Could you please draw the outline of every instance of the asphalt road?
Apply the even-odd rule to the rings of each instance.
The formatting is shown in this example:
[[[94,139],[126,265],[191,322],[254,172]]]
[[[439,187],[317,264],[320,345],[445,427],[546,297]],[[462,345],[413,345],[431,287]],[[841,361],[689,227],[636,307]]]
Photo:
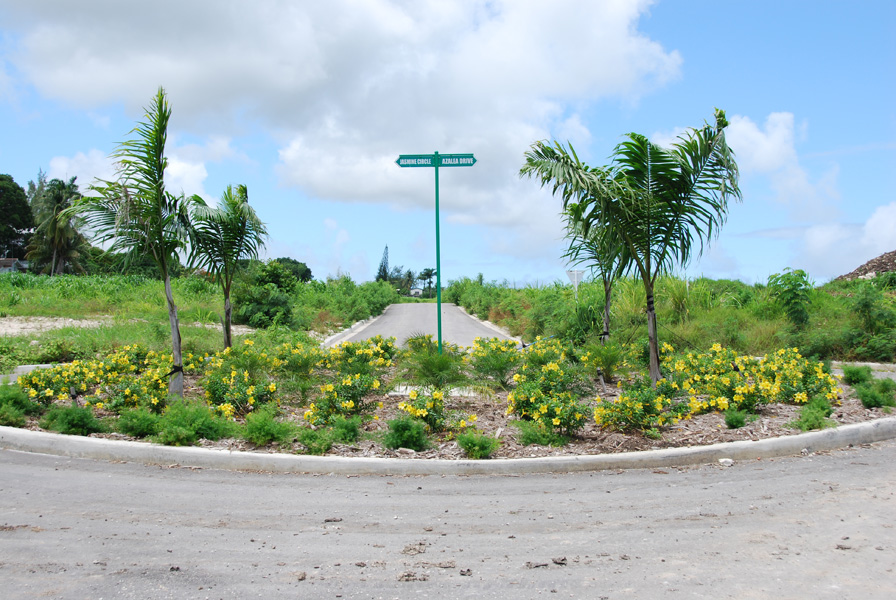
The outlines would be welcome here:
[[[0,577],[2,598],[596,598],[735,598],[890,599],[896,597],[896,532],[894,528],[896,441],[817,455],[687,468],[522,476],[391,476],[279,475],[155,467],[0,451]]]
[[[419,334],[430,334],[437,340],[437,305],[433,303],[419,303],[415,304],[392,304],[377,318],[354,330],[348,330],[327,340],[326,344],[330,346],[346,341],[361,341],[377,335],[385,337],[394,337],[401,346],[407,338]],[[442,319],[442,338],[444,342],[449,342],[463,346],[472,346],[475,337],[510,339],[514,339],[505,332],[490,323],[479,321],[454,304],[443,303],[441,307]]]

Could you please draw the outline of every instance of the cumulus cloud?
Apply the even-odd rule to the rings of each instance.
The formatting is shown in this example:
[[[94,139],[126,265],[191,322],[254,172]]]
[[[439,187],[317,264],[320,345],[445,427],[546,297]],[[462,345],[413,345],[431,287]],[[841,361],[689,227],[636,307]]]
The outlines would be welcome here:
[[[524,150],[535,140],[554,137],[587,145],[592,135],[579,117],[566,109],[569,104],[617,97],[630,102],[680,76],[682,57],[636,31],[638,20],[651,4],[648,0],[610,0],[599,2],[524,0],[470,0],[466,2],[377,0],[340,0],[300,3],[279,0],[246,5],[239,2],[160,2],[150,5],[93,1],[34,5],[24,0],[10,0],[6,8],[11,23],[22,32],[21,45],[10,61],[43,95],[88,108],[122,100],[135,114],[161,83],[175,109],[170,127],[177,132],[188,122],[192,133],[227,141],[250,121],[261,124],[280,143],[278,173],[281,183],[323,200],[385,204],[401,210],[431,206],[431,174],[428,169],[400,169],[393,163],[400,153],[474,152],[480,162],[466,173],[445,172],[445,218],[501,227],[506,251],[554,245],[560,227],[556,211],[535,184],[517,180]],[[172,153],[172,184],[189,193],[204,193],[205,161],[219,160],[206,153],[197,158],[185,146]],[[222,153],[233,152],[228,143],[221,143]]]
[[[797,133],[792,112],[770,113],[761,128],[748,117],[736,115],[730,119],[730,125],[726,133],[729,146],[735,151],[738,164],[743,174],[756,174],[767,177],[778,202],[787,207],[798,221],[807,222],[828,220],[839,216],[838,204],[840,197],[836,184],[838,171],[836,165],[813,181],[805,167],[800,162],[796,147]],[[799,135],[806,135],[804,127]]]
[[[50,160],[47,175],[49,179],[56,178],[66,180],[72,177],[77,177],[77,183],[82,193],[86,193],[89,185],[93,183],[95,179],[112,180],[115,176],[115,169],[113,161],[104,153],[94,148],[85,153],[79,152],[71,157],[57,156]]]

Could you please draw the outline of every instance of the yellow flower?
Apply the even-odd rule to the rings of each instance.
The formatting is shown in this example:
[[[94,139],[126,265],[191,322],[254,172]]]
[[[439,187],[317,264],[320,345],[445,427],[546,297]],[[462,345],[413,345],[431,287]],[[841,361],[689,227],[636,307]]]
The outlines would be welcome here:
[[[554,426],[559,426],[560,424],[560,419],[556,417],[552,419],[552,422]]]
[[[409,398],[412,400],[416,400],[418,396],[418,392],[415,390],[411,390],[409,393]]]

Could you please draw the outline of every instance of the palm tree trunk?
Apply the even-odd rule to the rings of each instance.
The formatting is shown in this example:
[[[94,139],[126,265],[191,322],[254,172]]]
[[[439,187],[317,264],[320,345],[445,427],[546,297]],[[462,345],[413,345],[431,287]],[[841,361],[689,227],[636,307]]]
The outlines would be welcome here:
[[[660,369],[659,352],[657,333],[657,325],[654,301],[654,292],[652,283],[646,287],[647,317],[649,352],[649,373],[652,381],[655,387],[657,381],[662,378]]]
[[[224,289],[224,320],[223,324],[224,342],[225,349],[232,346],[231,320],[232,316],[232,307],[229,294],[229,289]]]
[[[179,324],[177,308],[174,302],[170,279],[170,277],[166,272],[164,282],[172,339],[172,345],[173,361],[172,372],[169,381],[169,394],[183,396],[183,381],[184,377],[181,344],[181,338],[179,330]]]
[[[56,246],[54,246],[52,259],[50,272],[50,276],[54,276],[55,275],[56,265],[56,255],[57,251],[55,247]]]
[[[600,338],[602,346],[608,341],[610,334],[609,327],[612,290],[612,281],[608,276],[604,275],[603,278],[603,282],[605,294],[605,298],[603,314],[603,330]]]

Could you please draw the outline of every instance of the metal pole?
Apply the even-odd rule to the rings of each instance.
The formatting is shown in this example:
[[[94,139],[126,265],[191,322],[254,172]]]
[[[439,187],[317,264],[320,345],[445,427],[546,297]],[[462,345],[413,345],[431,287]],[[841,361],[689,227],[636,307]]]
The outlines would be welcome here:
[[[441,278],[440,255],[440,240],[439,217],[439,169],[440,161],[439,154],[436,150],[433,161],[435,173],[435,214],[436,236],[436,259],[437,281],[437,318],[438,340],[438,351],[441,356],[442,353],[442,327],[441,304]]]

